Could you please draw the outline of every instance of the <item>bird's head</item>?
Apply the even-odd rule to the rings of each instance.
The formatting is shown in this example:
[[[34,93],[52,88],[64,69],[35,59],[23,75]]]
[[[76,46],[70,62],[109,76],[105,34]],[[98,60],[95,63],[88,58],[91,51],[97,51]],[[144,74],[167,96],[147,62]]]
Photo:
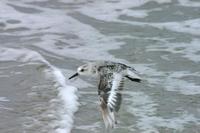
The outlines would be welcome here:
[[[70,77],[68,78],[71,79],[75,77],[80,75],[89,76],[96,76],[97,74],[97,67],[92,63],[89,63],[85,64],[81,66],[80,65],[77,69],[77,72],[73,75]]]

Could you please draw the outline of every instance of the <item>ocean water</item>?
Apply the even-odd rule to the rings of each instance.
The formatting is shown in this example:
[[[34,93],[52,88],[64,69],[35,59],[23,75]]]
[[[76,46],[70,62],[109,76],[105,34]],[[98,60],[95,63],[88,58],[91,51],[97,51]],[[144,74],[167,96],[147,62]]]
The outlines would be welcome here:
[[[200,0],[194,0],[79,0],[0,0],[0,7],[0,122],[0,133],[102,133],[106,131],[99,110],[97,92],[97,80],[92,78],[77,78],[76,80],[68,81],[68,77],[75,72],[76,68],[85,62],[93,60],[110,60],[125,63],[134,67],[139,72],[143,79],[143,83],[139,84],[126,81],[123,94],[123,102],[120,110],[118,114],[118,125],[110,132],[115,133],[200,133],[200,16]]]

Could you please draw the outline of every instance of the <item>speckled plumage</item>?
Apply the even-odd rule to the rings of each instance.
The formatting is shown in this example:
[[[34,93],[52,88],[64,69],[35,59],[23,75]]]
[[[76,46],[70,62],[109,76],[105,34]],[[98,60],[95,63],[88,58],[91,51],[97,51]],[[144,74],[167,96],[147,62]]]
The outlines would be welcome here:
[[[132,81],[139,82],[141,80],[139,76],[137,76],[136,71],[135,69],[131,67],[121,63],[112,62],[108,61],[99,61],[95,62],[90,62],[84,65],[80,66],[77,70],[77,74],[73,75],[70,79],[78,75],[96,75],[99,79],[98,89],[98,93],[100,101],[100,108],[104,122],[107,128],[109,127],[113,128],[116,122],[115,114],[119,111],[121,103],[122,97],[121,92],[123,89],[124,82],[125,78],[127,78]]]

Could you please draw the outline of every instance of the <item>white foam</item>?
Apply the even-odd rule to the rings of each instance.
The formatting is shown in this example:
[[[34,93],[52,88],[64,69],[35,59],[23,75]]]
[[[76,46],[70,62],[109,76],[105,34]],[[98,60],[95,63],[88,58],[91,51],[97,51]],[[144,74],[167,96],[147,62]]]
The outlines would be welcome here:
[[[107,51],[117,49],[125,43],[116,40],[119,38],[123,38],[123,35],[117,36],[108,36],[104,35],[94,28],[87,24],[82,23],[70,16],[66,15],[66,13],[61,10],[53,10],[32,5],[29,5],[21,3],[20,2],[20,6],[30,8],[38,9],[42,11],[40,15],[36,14],[28,14],[19,12],[7,5],[8,1],[4,1],[0,6],[0,8],[7,12],[2,14],[1,18],[5,20],[14,19],[22,21],[16,25],[7,24],[5,29],[9,29],[21,27],[29,28],[31,30],[19,32],[17,32],[17,35],[32,35],[40,33],[44,34],[44,35],[40,36],[41,41],[31,45],[38,47],[59,56],[70,57],[79,59],[96,60],[105,60],[103,59],[125,62],[121,59],[117,59],[112,55],[107,53]],[[128,8],[144,5],[147,2],[151,1],[155,1],[161,3],[169,2],[171,0],[135,0],[134,2],[127,0],[121,0],[117,2],[111,3],[104,1],[95,1],[92,3],[87,3],[86,5],[82,6],[77,10],[84,14],[93,16],[95,18],[101,17],[101,15],[108,15],[106,20],[109,19],[115,20],[114,18],[124,14],[130,16],[139,17],[143,17],[147,16],[146,10],[133,10]],[[70,34],[78,37],[75,39],[66,39],[60,35]],[[64,44],[62,47],[56,46],[57,40],[61,40]],[[2,34],[16,35],[16,33],[10,32],[6,32]],[[32,36],[24,37],[22,39],[30,39],[35,38]],[[19,5],[16,1],[9,4]],[[63,1],[66,3],[69,3],[73,1]],[[65,44],[69,44],[69,46],[65,45]],[[44,33],[49,33],[45,34]]]
[[[74,39],[70,39],[66,40],[62,38],[59,36],[48,34],[41,37],[43,41],[33,45],[48,51],[54,54],[61,56],[74,58],[78,59],[97,60],[104,60],[105,58],[108,60],[116,60],[120,61],[117,59],[112,55],[107,52],[107,51],[116,49],[120,48],[120,46],[124,43],[115,41],[117,37],[108,37],[100,33],[99,31],[92,27],[82,23],[71,17],[67,16],[63,18],[63,14],[58,15],[55,11],[54,15],[50,15],[53,17],[43,18],[44,19],[54,18],[56,21],[56,27],[54,26],[50,26],[53,27],[49,30],[54,31],[58,31],[65,34],[67,33],[71,33],[77,36],[79,38]],[[71,45],[69,46],[64,46],[60,49],[55,45],[58,38],[65,43]],[[57,18],[56,20],[54,16],[55,14],[63,19]],[[70,48],[70,46],[74,46],[76,48]],[[63,25],[63,22],[66,22],[66,25]],[[53,20],[48,20],[51,21]],[[60,27],[59,29],[57,28]]]
[[[173,72],[168,75],[166,79],[165,78],[163,82],[162,82],[165,88],[169,91],[177,91],[185,95],[191,95],[200,94],[200,85],[198,85],[195,83],[191,81],[183,80],[183,77],[190,76],[195,76],[190,73],[190,74],[183,72],[179,71],[181,72]]]
[[[200,47],[199,42],[200,44],[200,39],[193,39],[191,42],[187,43],[165,43],[161,46],[162,45],[152,45],[147,47],[146,50],[149,51],[167,51],[174,54],[178,54],[183,57],[195,62],[200,62],[200,56],[199,51],[200,53]],[[162,48],[165,47],[165,49]]]
[[[60,116],[61,119],[57,121],[59,126],[59,128],[55,128],[57,133],[70,133],[73,126],[73,120],[74,114],[78,109],[78,98],[76,95],[77,88],[72,86],[67,85],[66,80],[64,76],[61,71],[57,68],[48,63],[39,53],[26,49],[20,49],[6,48],[2,48],[1,46],[0,51],[0,61],[10,61],[25,62],[29,63],[30,62],[42,63],[46,65],[47,65],[45,71],[47,75],[47,76],[51,76],[51,77],[55,82],[55,87],[58,89],[59,93],[60,100],[62,100],[64,105],[61,107],[60,108],[59,112],[56,112],[59,114],[54,114]],[[6,99],[7,98],[0,97],[0,101],[5,101]]]
[[[168,3],[172,1],[170,0],[134,0],[134,2],[129,0],[120,0],[116,2],[110,2],[110,3],[103,1],[96,1],[85,6],[79,8],[78,11],[82,13],[95,19],[106,21],[117,22],[126,23],[136,25],[148,25],[163,29],[163,28],[178,32],[189,33],[193,35],[200,35],[200,29],[199,22],[200,24],[200,19],[193,19],[176,22],[153,23],[147,22],[149,23],[143,22],[139,22],[124,20],[119,19],[119,16],[124,15],[132,17],[141,18],[147,17],[149,12],[153,11],[154,10],[162,10],[161,8],[153,9],[141,10],[135,9],[131,9],[129,8],[138,7],[148,2],[153,1],[157,2],[158,3]],[[200,2],[198,2],[187,0],[178,0],[179,4],[182,6],[196,7],[200,7]]]
[[[200,19],[189,19],[191,20],[187,20],[179,22],[173,22],[157,23],[149,23],[149,25],[162,29],[166,29],[177,32],[188,33],[194,35],[200,35],[200,27],[199,22],[200,24]]]
[[[133,0],[135,1],[127,0],[120,0],[116,2],[99,1],[95,1],[87,6],[85,6],[79,9],[80,12],[88,16],[92,17],[96,19],[107,21],[121,21],[117,18],[121,15],[125,13],[129,16],[139,17],[143,17],[147,16],[147,12],[143,10],[144,11],[138,10],[131,10],[130,8],[134,7],[138,7],[150,1],[155,1],[159,3],[167,3],[171,1],[172,0]]]
[[[65,81],[66,80],[64,76],[60,70],[54,67],[52,67],[54,78],[55,76],[55,81],[57,81],[56,87],[57,87],[59,91],[59,95],[64,102],[63,110],[61,120],[59,126],[61,127],[55,130],[59,133],[70,133],[73,126],[73,120],[74,114],[78,109],[79,102],[78,104],[77,100],[78,102],[78,97],[76,95],[77,88],[76,88],[72,86],[67,85]]]
[[[77,129],[84,130],[86,130],[87,132],[88,129],[93,132],[95,133],[97,130],[97,128],[101,128],[101,122],[96,122],[90,125],[83,125],[74,127]]]
[[[3,104],[1,104],[1,103],[8,102],[11,100],[6,97],[0,97],[0,113],[1,113],[1,110],[14,110],[11,108],[7,107]]]
[[[137,70],[143,73],[143,78],[142,76],[143,81],[148,81],[147,85],[150,86],[155,87],[153,86],[158,85],[164,88],[168,91],[172,91],[177,92],[181,94],[188,95],[193,95],[200,94],[200,85],[194,81],[183,79],[186,77],[200,77],[198,72],[195,72],[193,73],[189,71],[170,71],[172,72],[166,71],[167,72],[157,70],[154,68],[152,67],[156,65],[155,64],[150,65],[144,64],[134,64],[139,68]],[[150,48],[149,50],[151,50]]]
[[[119,22],[131,24],[136,25],[148,25],[163,29],[163,28],[178,32],[189,33],[193,35],[200,35],[200,29],[199,22],[200,24],[200,19],[193,19],[176,22],[154,23],[139,22],[123,20],[119,19],[119,16],[122,15],[133,17],[143,18],[148,16],[149,11],[156,10],[162,10],[160,8],[147,10],[129,9],[133,7],[138,7],[148,2],[153,1],[160,3],[168,3],[172,1],[170,0],[136,0],[133,2],[129,0],[121,0],[119,1],[114,3],[100,2],[99,1],[92,3],[92,4],[79,9],[81,13],[94,18],[97,19],[106,21]],[[182,6],[196,7],[200,7],[200,2],[198,2],[187,0],[178,0],[179,4]]]
[[[163,127],[167,128],[174,129],[177,131],[181,131],[184,129],[184,125],[192,122],[197,123],[199,123],[197,118],[187,112],[185,112],[178,116],[171,118],[165,118],[156,115],[157,111],[157,108],[155,108],[159,105],[155,103],[152,98],[151,98],[143,93],[139,92],[135,92],[133,93],[129,93],[130,96],[132,96],[134,102],[131,102],[131,105],[129,105],[127,111],[132,114],[137,118],[137,127],[144,133],[150,133],[152,132],[159,133],[159,129],[158,131],[157,127]]]
[[[159,130],[158,132],[157,127],[163,127],[167,128],[174,129],[181,132],[183,129],[184,131],[184,125],[187,124],[191,123],[192,122],[198,123],[198,121],[193,115],[189,114],[186,113],[186,114],[181,115],[177,117],[166,119],[161,117],[151,116],[143,116],[140,120],[140,122],[138,122],[138,127],[143,130],[144,133],[151,133],[152,131],[158,133],[159,133]]]
[[[195,1],[197,2],[190,0],[178,0],[179,4],[183,6],[196,7],[200,7],[200,2],[198,1],[199,2]]]
[[[0,97],[0,102],[6,102],[10,101],[8,98],[4,97]]]
[[[20,5],[20,6],[28,8],[28,7],[41,10],[42,11],[39,15],[37,14],[28,14],[19,12],[7,5],[9,2],[4,1],[0,4],[0,8],[3,9],[1,17],[4,21],[11,19],[19,20],[21,22],[17,24],[12,24],[6,23],[5,30],[17,28],[21,27],[30,29],[31,30],[23,31],[11,32],[7,32],[1,33],[7,35],[17,35],[24,36],[23,39],[31,39],[35,37],[33,36],[42,33],[44,35],[40,36],[41,41],[34,44],[26,44],[29,45],[33,45],[40,48],[59,56],[70,57],[79,59],[98,60],[102,60],[106,58],[109,60],[117,60],[113,55],[107,53],[107,51],[120,48],[120,47],[124,43],[117,41],[115,37],[108,37],[102,34],[94,28],[86,24],[84,24],[75,19],[71,17],[66,15],[66,13],[60,10],[53,10],[46,8],[40,8],[37,6],[20,3]],[[77,36],[76,40],[72,38],[67,40],[64,36],[62,38],[61,34],[65,35],[66,34]],[[57,40],[61,41],[65,43],[60,49],[56,44]],[[9,4],[19,5],[16,1]],[[32,36],[26,36],[28,35],[34,35]],[[69,44],[69,46],[65,45],[65,44]],[[44,33],[49,33],[45,34]]]
[[[122,10],[120,14],[122,15],[131,16],[129,17],[143,18],[148,16],[148,12],[145,10],[135,10],[125,9],[123,10]]]
[[[10,48],[0,47],[0,61],[10,61],[25,62],[36,62],[34,61],[41,62],[47,64],[48,64],[46,60],[39,54],[37,52],[26,49],[25,48],[17,49]]]

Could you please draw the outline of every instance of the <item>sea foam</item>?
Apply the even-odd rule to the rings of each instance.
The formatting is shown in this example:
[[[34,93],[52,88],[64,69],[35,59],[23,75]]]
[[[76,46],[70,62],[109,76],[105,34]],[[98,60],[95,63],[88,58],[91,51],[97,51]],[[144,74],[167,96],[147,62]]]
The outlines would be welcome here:
[[[73,121],[74,114],[78,109],[78,98],[76,94],[78,88],[68,85],[65,80],[67,80],[59,69],[52,65],[46,60],[37,52],[30,50],[26,49],[22,49],[4,48],[0,47],[0,61],[15,61],[23,63],[41,63],[46,65],[45,70],[47,78],[51,78],[55,82],[54,86],[58,89],[58,95],[61,101],[61,103],[63,103],[62,107],[59,107],[59,112],[56,113],[59,113],[54,115],[58,115],[60,119],[56,121],[56,125],[58,125],[58,128],[55,128],[55,132],[60,133],[70,133],[73,126]],[[8,101],[5,97],[0,97],[0,101]]]

